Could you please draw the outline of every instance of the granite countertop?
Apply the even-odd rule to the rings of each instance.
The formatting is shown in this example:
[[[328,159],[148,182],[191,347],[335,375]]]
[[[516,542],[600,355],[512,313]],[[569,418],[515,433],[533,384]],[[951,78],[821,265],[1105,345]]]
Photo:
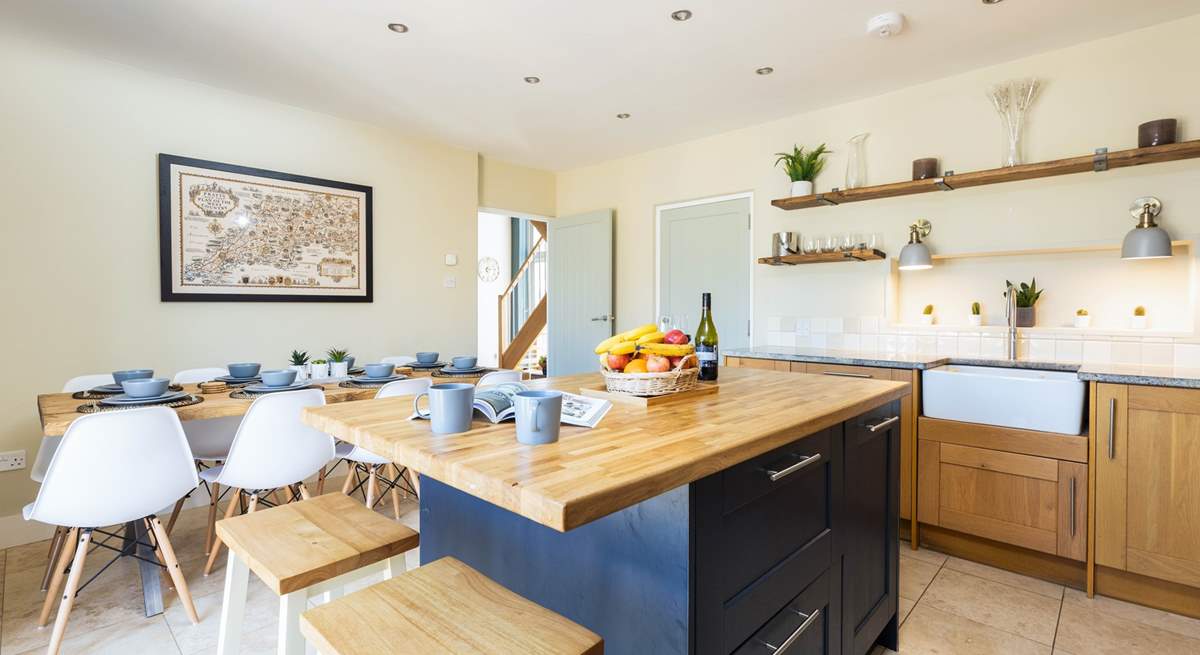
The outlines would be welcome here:
[[[1196,388],[1200,388],[1200,369],[1183,367],[1109,363],[1083,364],[1076,362],[1054,362],[1050,361],[994,359],[975,357],[953,357],[923,354],[863,351],[779,346],[760,346],[748,349],[733,349],[724,352],[725,356],[806,362],[923,370],[951,364],[1076,372],[1081,380],[1120,384]]]

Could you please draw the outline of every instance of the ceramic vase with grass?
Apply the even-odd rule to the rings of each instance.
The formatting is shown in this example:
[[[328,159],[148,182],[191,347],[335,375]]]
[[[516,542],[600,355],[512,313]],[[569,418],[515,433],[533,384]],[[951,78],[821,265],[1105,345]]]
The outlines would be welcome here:
[[[330,367],[328,361],[321,359],[311,361],[309,368],[309,374],[312,379],[322,379],[330,377]]]
[[[330,370],[330,376],[336,378],[348,377],[350,365],[350,357],[348,351],[344,349],[330,349],[327,353]]]
[[[1086,310],[1080,308],[1076,313],[1073,319],[1073,326],[1076,328],[1086,328],[1090,327],[1090,316]]]
[[[309,358],[306,351],[301,351],[293,350],[290,357],[289,369],[296,371],[296,381],[302,381],[308,379],[309,373]]]
[[[973,302],[971,306],[971,311],[968,317],[969,323],[972,326],[977,327],[982,325],[982,321],[981,306],[979,302]]]

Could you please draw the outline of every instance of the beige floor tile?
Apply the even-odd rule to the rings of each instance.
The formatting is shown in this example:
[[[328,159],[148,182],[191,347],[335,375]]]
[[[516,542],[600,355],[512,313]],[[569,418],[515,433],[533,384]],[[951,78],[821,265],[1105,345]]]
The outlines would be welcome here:
[[[912,550],[907,543],[901,543],[900,548],[900,553],[902,556],[923,561],[938,566],[942,566],[946,561],[949,555],[927,548],[922,548],[918,550]]]
[[[916,604],[916,601],[901,597],[899,600],[899,608],[898,612],[899,616],[899,620],[902,625]]]
[[[223,598],[223,594],[211,594],[194,600],[200,620],[200,624],[192,624],[182,606],[178,603],[168,608],[165,614],[166,621],[181,651],[185,654],[204,652],[215,652],[219,631],[220,615]],[[243,635],[260,628],[276,625],[278,620],[278,597],[263,585],[251,586],[247,597],[246,612],[243,619]]]
[[[1075,602],[1064,602],[1055,645],[1074,653],[1086,653],[1090,655],[1156,655],[1200,653],[1200,640],[1188,638],[1173,632],[1102,611],[1094,606]]]
[[[922,594],[938,572],[940,566],[902,555],[899,562],[900,596],[915,601],[919,600]]]
[[[899,640],[902,655],[1048,655],[1052,652],[1050,647],[951,613],[941,611],[928,606],[923,601],[915,607],[902,627]]]
[[[1165,630],[1187,637],[1200,640],[1200,619],[1195,619],[1152,608],[1098,595],[1089,599],[1085,592],[1072,589],[1066,590],[1065,601],[1086,606],[1107,614],[1134,621]]]
[[[942,568],[925,592],[919,604],[944,612],[948,612],[997,629],[1006,631],[1049,646],[1053,644],[1060,601],[1014,587],[946,568]]]
[[[70,631],[64,641],[60,652],[64,655],[86,654],[91,655],[127,655],[134,653],[161,655],[177,655],[179,650],[171,633],[162,617],[158,616],[121,622],[107,627],[82,633],[72,637]],[[45,647],[38,647],[21,654],[30,655],[43,653]]]
[[[945,564],[946,568],[1027,590],[1052,598],[1061,599],[1064,591],[1064,586],[1008,571],[983,564],[949,556]]]

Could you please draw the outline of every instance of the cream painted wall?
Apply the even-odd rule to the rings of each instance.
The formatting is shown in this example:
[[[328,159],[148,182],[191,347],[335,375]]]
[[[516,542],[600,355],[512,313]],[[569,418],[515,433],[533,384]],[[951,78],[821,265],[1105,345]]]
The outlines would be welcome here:
[[[848,137],[868,131],[869,183],[909,179],[912,158],[940,156],[944,168],[965,171],[998,166],[1003,146],[999,120],[983,95],[992,84],[1015,77],[1038,76],[1046,85],[1031,113],[1026,159],[1036,161],[1089,153],[1096,147],[1125,148],[1136,146],[1136,126],[1143,121],[1168,116],[1180,118],[1182,138],[1195,138],[1200,119],[1200,89],[1197,85],[1200,15],[1167,24],[984,69],[883,95],[558,174],[557,209],[561,216],[602,208],[617,209],[617,325],[624,329],[651,319],[654,306],[654,217],[656,205],[743,191],[755,192],[753,244],[759,256],[769,254],[769,234],[785,230],[805,233],[882,232],[884,249],[895,257],[906,240],[906,226],[919,216],[931,220],[935,229],[929,243],[935,252],[956,253],[1118,242],[1135,223],[1125,209],[1136,196],[1154,194],[1165,202],[1162,224],[1178,239],[1200,235],[1200,163],[1190,161],[787,213],[772,207],[769,200],[787,195],[788,180],[773,164],[774,154],[796,143],[812,146],[826,141],[835,152],[817,183],[818,191],[843,185]],[[982,299],[990,314],[999,313],[1003,280],[1034,277],[1048,290],[1041,307],[1043,325],[1063,325],[1076,306],[1089,306],[1097,326],[1123,326],[1132,305],[1146,304],[1157,328],[1191,333],[1194,321],[1193,248],[1187,260],[1173,264],[1121,262],[1115,254],[1067,259],[1052,256],[964,261],[927,273],[904,273],[899,284],[900,318],[911,318],[920,304],[935,303],[946,321],[964,323],[967,302]],[[754,268],[755,343],[763,343],[767,316],[884,316],[889,263]]]
[[[480,156],[479,171],[479,203],[481,207],[533,215],[547,218],[556,216],[556,175],[549,171],[526,167]]]
[[[347,346],[362,360],[425,349],[465,353],[475,349],[477,180],[477,153],[402,137],[379,128],[148,73],[40,44],[5,38],[0,45],[0,193],[3,230],[0,245],[6,314],[2,325],[6,372],[0,381],[0,450],[26,449],[31,464],[40,439],[34,393],[57,391],[70,376],[145,365],[168,376],[178,369],[249,360],[282,366],[292,347],[318,353],[331,346]],[[374,304],[276,303],[161,303],[159,299],[156,153],[179,154],[374,186]],[[36,493],[26,470],[0,474],[0,516],[15,514]],[[446,268],[443,254],[457,253],[460,265]],[[457,287],[444,288],[443,277],[457,275]]]

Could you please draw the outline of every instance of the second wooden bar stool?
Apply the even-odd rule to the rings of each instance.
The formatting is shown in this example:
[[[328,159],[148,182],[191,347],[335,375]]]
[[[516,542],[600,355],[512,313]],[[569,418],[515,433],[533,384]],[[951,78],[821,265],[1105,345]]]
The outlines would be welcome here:
[[[405,571],[404,554],[419,545],[419,535],[407,527],[372,511],[350,497],[339,494],[328,494],[322,496],[222,520],[216,524],[216,532],[229,549],[217,653],[232,655],[238,653],[250,570],[280,597],[278,653],[299,655],[305,652],[304,640],[299,631],[299,619],[310,598],[323,595],[326,601],[339,596],[347,583],[382,573],[385,580]]]
[[[453,557],[446,557],[303,613],[300,628],[306,639],[323,655],[376,655],[383,653],[402,655],[602,655],[604,641],[591,631],[512,592]]]

